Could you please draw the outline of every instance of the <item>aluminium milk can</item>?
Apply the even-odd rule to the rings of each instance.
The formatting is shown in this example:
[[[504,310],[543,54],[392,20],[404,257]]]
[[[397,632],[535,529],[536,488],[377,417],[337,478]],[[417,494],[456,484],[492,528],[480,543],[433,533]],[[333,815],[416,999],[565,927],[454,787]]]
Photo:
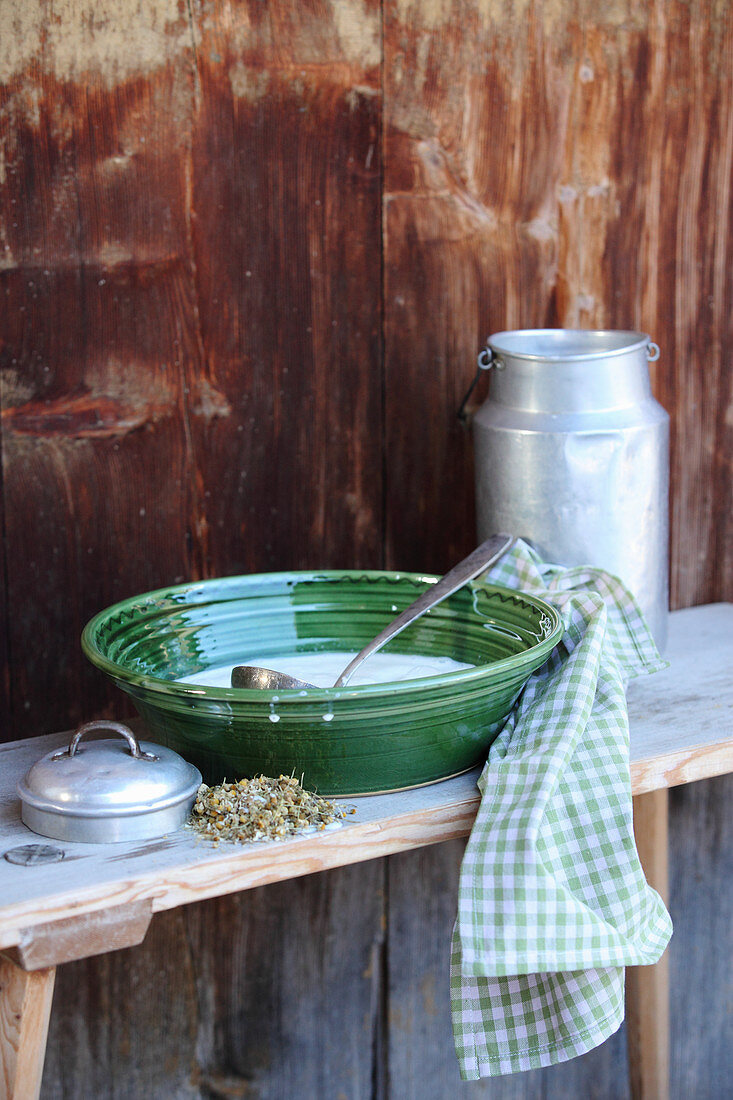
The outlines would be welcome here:
[[[661,651],[666,641],[668,606],[668,519],[669,417],[651,393],[648,362],[659,357],[659,348],[639,332],[548,329],[509,331],[492,335],[479,356],[479,368],[491,371],[489,398],[473,417],[478,537],[480,541],[497,531],[508,531],[529,541],[545,560],[565,565],[593,565],[620,576],[636,597]]]

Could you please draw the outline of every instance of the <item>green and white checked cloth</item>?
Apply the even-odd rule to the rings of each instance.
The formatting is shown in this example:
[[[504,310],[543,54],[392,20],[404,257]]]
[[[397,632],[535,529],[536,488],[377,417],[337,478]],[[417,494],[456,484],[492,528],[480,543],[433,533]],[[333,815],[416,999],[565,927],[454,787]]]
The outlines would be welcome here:
[[[566,632],[546,664],[532,676],[493,745],[479,781],[482,800],[462,864],[451,958],[451,995],[455,1044],[462,1077],[467,1080],[517,1072],[565,1061],[597,1046],[621,1026],[624,1008],[624,966],[655,963],[667,945],[673,927],[659,895],[647,885],[638,858],[633,833],[625,685],[631,677],[665,668],[634,598],[617,578],[597,569],[547,566],[521,541],[484,576],[488,580],[542,596],[559,608]]]

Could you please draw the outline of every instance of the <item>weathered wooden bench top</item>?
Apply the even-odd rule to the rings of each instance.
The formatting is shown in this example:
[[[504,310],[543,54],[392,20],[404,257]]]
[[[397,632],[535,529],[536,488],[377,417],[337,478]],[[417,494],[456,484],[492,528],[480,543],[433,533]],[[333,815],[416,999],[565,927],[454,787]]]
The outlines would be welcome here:
[[[141,941],[151,914],[188,903],[469,834],[479,801],[475,771],[429,786],[392,794],[345,799],[357,808],[340,828],[283,841],[243,845],[205,842],[184,828],[157,840],[101,845],[44,841],[66,853],[61,863],[18,866],[0,859],[0,949],[18,948],[23,965],[31,969]],[[632,790],[636,795],[733,770],[733,604],[716,604],[675,612],[671,617],[668,670],[633,682],[629,690]],[[22,824],[14,785],[42,754],[69,742],[67,733],[3,745],[0,751],[0,855],[17,846],[43,841]]]

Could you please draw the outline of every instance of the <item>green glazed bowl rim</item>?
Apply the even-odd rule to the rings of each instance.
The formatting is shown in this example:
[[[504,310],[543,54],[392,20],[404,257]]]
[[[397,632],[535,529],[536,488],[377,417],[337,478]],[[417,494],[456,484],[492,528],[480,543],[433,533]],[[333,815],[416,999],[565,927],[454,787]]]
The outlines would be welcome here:
[[[119,601],[101,610],[91,618],[82,631],[80,647],[91,663],[116,681],[130,688],[176,698],[248,705],[255,701],[270,702],[276,695],[279,706],[351,698],[367,698],[413,692],[420,687],[461,686],[471,687],[479,679],[483,685],[498,678],[507,670],[516,675],[527,666],[537,668],[561,639],[564,629],[560,612],[542,597],[522,590],[476,580],[470,586],[525,602],[548,617],[551,625],[546,636],[522,652],[491,662],[456,671],[385,683],[362,684],[337,688],[310,688],[305,696],[299,689],[281,689],[275,692],[261,689],[219,688],[165,679],[128,669],[107,657],[96,644],[94,636],[100,624],[113,615],[131,606],[166,601],[178,594],[200,592],[204,595],[208,586],[238,587],[243,583],[255,585],[258,581],[277,582],[336,581],[346,579],[378,580],[388,578],[419,584],[436,583],[440,575],[394,570],[345,569],[341,570],[294,570],[234,575],[180,583],[150,590]],[[171,610],[183,611],[187,606],[172,599]],[[220,601],[202,601],[192,607]]]

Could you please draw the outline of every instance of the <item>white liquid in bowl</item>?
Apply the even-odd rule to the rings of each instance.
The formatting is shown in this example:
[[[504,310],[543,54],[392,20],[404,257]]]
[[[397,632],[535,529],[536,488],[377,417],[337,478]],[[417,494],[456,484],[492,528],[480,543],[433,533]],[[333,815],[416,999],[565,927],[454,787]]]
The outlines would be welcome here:
[[[356,669],[346,686],[392,682],[426,677],[454,672],[474,666],[445,657],[441,657],[377,652]],[[338,651],[301,654],[282,654],[265,656],[245,655],[236,663],[261,666],[291,675],[318,687],[331,687],[340,674],[356,654]],[[229,664],[202,670],[189,676],[180,678],[179,682],[219,688],[231,686],[231,672],[234,665]]]

